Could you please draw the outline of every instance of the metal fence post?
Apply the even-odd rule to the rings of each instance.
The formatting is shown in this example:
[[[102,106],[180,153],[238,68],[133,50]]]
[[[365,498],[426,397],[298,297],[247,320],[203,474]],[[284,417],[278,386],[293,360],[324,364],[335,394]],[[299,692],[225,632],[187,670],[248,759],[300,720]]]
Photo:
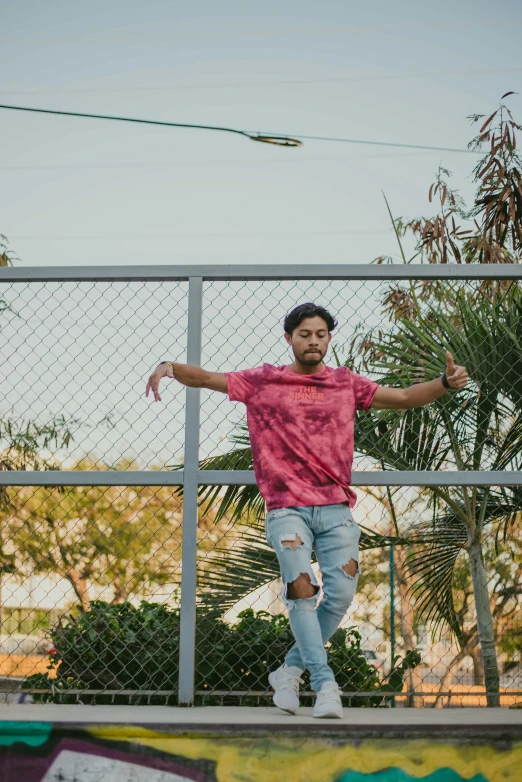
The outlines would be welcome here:
[[[200,390],[195,388],[186,388],[186,397],[184,471],[183,512],[182,531],[182,568],[181,591],[179,671],[178,704],[188,706],[193,705],[194,696],[196,600],[197,531],[198,525],[198,478],[200,403]],[[203,282],[202,277],[189,277],[188,300],[187,363],[200,366],[202,335],[202,304]]]
[[[389,551],[389,575],[390,597],[390,641],[391,651],[390,672],[394,669],[396,654],[395,610],[395,569],[394,546],[391,544]],[[394,695],[391,699],[391,707],[395,708],[396,704]]]

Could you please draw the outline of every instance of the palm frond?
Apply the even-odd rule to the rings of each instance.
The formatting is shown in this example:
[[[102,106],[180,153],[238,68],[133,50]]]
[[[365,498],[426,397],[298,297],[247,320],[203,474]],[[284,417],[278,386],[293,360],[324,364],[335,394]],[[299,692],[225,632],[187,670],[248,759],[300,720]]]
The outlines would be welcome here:
[[[253,524],[259,524],[263,519],[265,512],[265,503],[260,494],[257,485],[238,486],[234,485],[225,487],[221,485],[202,485],[198,490],[198,502],[204,513],[217,506],[215,520],[219,521],[228,514],[232,522],[244,521],[247,516]],[[227,453],[202,459],[199,465],[199,470],[253,470],[253,461],[250,446],[231,451]],[[178,495],[183,496],[183,486],[175,490]],[[183,469],[183,462],[175,468]]]
[[[249,594],[279,578],[279,567],[276,554],[267,544],[261,531],[254,531],[238,525],[236,529],[237,538],[230,547],[218,547],[205,554],[205,569],[199,574],[200,605],[203,612],[222,614],[231,608],[240,600]]]
[[[519,470],[522,468],[522,410],[516,415],[511,417],[511,421],[504,429],[504,434],[497,437],[497,452],[496,457],[491,467],[492,470],[504,470],[508,469]],[[502,418],[505,424],[506,417]]]
[[[457,558],[467,543],[467,530],[460,517],[456,514],[450,512],[438,516],[431,522],[422,522],[409,532],[409,536],[412,547],[406,556],[406,573],[412,578],[411,592],[416,599],[416,610],[426,623],[431,624],[435,632],[445,623],[457,638],[461,632],[454,603],[453,586],[453,575]]]
[[[408,545],[411,543],[411,539],[407,536],[395,536],[387,534],[382,534],[360,524],[361,536],[359,542],[359,548],[362,550],[367,550],[385,548],[398,545]]]
[[[198,581],[200,594],[200,607],[204,612],[222,614],[231,608],[241,599],[279,578],[280,573],[276,554],[266,541],[263,530],[248,528],[244,525],[236,525],[234,532],[236,538],[232,543],[229,538],[226,546],[219,546],[205,553]],[[360,549],[364,550],[399,545],[405,545],[410,542],[408,538],[382,535],[361,525]]]
[[[217,510],[216,521],[228,514],[232,521],[236,522],[248,516],[254,523],[258,523],[262,520],[265,510],[265,504],[259,492],[257,485],[249,485],[245,486],[202,486],[199,490],[199,503],[203,508],[205,512],[217,504]],[[249,470],[253,469],[252,453],[250,447],[244,447],[223,455],[208,458],[201,461],[200,470]]]
[[[514,286],[510,294],[494,306],[485,298],[471,297],[465,287],[454,287],[454,311],[451,317],[431,307],[414,321],[404,318],[399,321],[396,329],[377,342],[381,357],[374,367],[393,384],[400,385],[418,380],[427,380],[437,376],[445,365],[445,350],[453,351],[459,363],[465,364],[472,378],[482,389],[487,388],[497,394],[504,394],[519,406],[522,401],[522,385],[519,380],[522,373],[522,299],[519,286]]]

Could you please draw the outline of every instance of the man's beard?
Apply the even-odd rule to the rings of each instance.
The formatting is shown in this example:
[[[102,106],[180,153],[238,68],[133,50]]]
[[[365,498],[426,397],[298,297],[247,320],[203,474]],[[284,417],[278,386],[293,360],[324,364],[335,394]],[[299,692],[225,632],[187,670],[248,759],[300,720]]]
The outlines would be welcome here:
[[[319,351],[317,352],[305,352],[300,359],[301,363],[307,366],[315,366],[322,362],[324,355]]]

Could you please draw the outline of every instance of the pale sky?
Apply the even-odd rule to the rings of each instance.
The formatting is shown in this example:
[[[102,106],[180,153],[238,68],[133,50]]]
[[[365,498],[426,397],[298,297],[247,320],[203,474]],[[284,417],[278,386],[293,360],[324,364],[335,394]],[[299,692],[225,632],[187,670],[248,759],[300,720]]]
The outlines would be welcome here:
[[[209,2],[8,2],[0,0],[0,99],[2,103],[294,134],[330,136],[464,149],[472,134],[466,115],[493,112],[502,93],[521,88],[520,43],[522,12],[519,2],[500,0],[494,8],[483,0],[432,3],[396,2]],[[234,135],[0,111],[0,226],[23,265],[370,263],[377,255],[397,252],[381,191],[385,192],[396,217],[429,213],[427,190],[440,161],[455,172],[455,184],[469,194],[475,156],[307,140],[300,149],[273,148]],[[2,414],[42,421],[63,413],[83,421],[72,452],[112,460],[125,453],[150,466],[177,463],[182,455],[184,392],[170,385],[161,406],[143,398],[146,378],[159,359],[185,360],[185,284],[82,285],[6,286],[1,292],[21,317],[2,315],[4,381],[0,401]],[[379,315],[372,284],[235,284],[205,288],[204,366],[222,371],[288,360],[280,320],[298,301],[314,299],[332,307],[340,322],[335,344],[350,339],[359,320],[369,327]],[[204,393],[201,455],[229,450],[228,437],[244,413],[225,399]],[[521,119],[521,96],[512,96],[509,103]],[[107,431],[98,422],[109,415],[116,427]]]
[[[48,2],[0,0],[0,103],[225,126],[242,129],[464,148],[472,135],[466,115],[494,111],[503,92],[521,88],[520,46],[522,8],[517,1],[441,0],[437,4],[407,0],[371,2],[211,2]],[[427,189],[440,162],[455,172],[455,182],[468,194],[474,156],[306,140],[301,149],[276,149],[231,135],[0,111],[0,228],[24,265],[239,263],[368,263],[378,254],[396,252],[381,191],[385,192],[396,216],[428,213]],[[515,96],[509,101],[520,120],[522,98]]]
[[[503,92],[522,91],[521,41],[522,7],[518,0],[359,1],[297,0],[89,1],[0,0],[0,103],[300,135],[315,135],[464,149],[473,134],[466,115],[494,111]],[[306,140],[300,149],[271,148],[234,135],[0,111],[0,229],[23,266],[59,265],[369,263],[378,255],[397,253],[382,190],[396,217],[430,214],[427,190],[440,163],[454,172],[454,184],[469,196],[475,155]],[[182,284],[82,285],[12,285],[0,292],[20,315],[2,314],[2,416],[43,423],[61,414],[78,418],[82,426],[66,456],[78,457],[87,452],[107,463],[123,455],[134,456],[143,467],[173,465],[182,459],[185,394],[172,383],[157,406],[144,398],[145,380],[157,360],[185,358],[186,286]],[[206,287],[203,361],[208,368],[224,370],[288,360],[280,325],[284,313],[298,301],[317,297],[340,317],[336,343],[350,339],[359,320],[370,326],[378,314],[375,284],[241,285]],[[225,451],[244,410],[221,396],[203,393],[201,456]],[[519,94],[509,99],[516,116],[522,121],[522,99]],[[368,508],[362,503],[356,519],[367,524]],[[103,416],[111,417],[113,429],[99,425]]]

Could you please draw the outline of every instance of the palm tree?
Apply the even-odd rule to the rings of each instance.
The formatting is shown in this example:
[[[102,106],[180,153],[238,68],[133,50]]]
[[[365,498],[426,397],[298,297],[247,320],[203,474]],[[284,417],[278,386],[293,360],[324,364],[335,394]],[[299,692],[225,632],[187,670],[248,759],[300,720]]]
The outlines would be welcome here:
[[[485,298],[470,297],[465,288],[454,291],[453,318],[441,311],[437,301],[414,320],[401,319],[394,330],[374,346],[380,354],[373,367],[382,373],[379,383],[386,385],[408,385],[412,382],[436,376],[444,362],[445,349],[450,349],[467,368],[478,389],[444,396],[428,407],[403,413],[373,412],[360,419],[365,432],[360,435],[358,448],[388,469],[429,470],[519,470],[522,464],[522,302],[519,286],[512,286],[511,290],[493,305]],[[522,493],[518,487],[455,487],[429,486],[428,490],[433,517],[414,526],[405,535],[416,547],[408,567],[417,601],[416,609],[426,620],[437,625],[446,623],[464,647],[463,629],[455,611],[453,592],[453,574],[458,555],[464,551],[468,554],[472,580],[478,636],[481,648],[489,705],[498,705],[498,670],[491,604],[482,548],[487,529],[492,527],[502,536],[521,515]]]

